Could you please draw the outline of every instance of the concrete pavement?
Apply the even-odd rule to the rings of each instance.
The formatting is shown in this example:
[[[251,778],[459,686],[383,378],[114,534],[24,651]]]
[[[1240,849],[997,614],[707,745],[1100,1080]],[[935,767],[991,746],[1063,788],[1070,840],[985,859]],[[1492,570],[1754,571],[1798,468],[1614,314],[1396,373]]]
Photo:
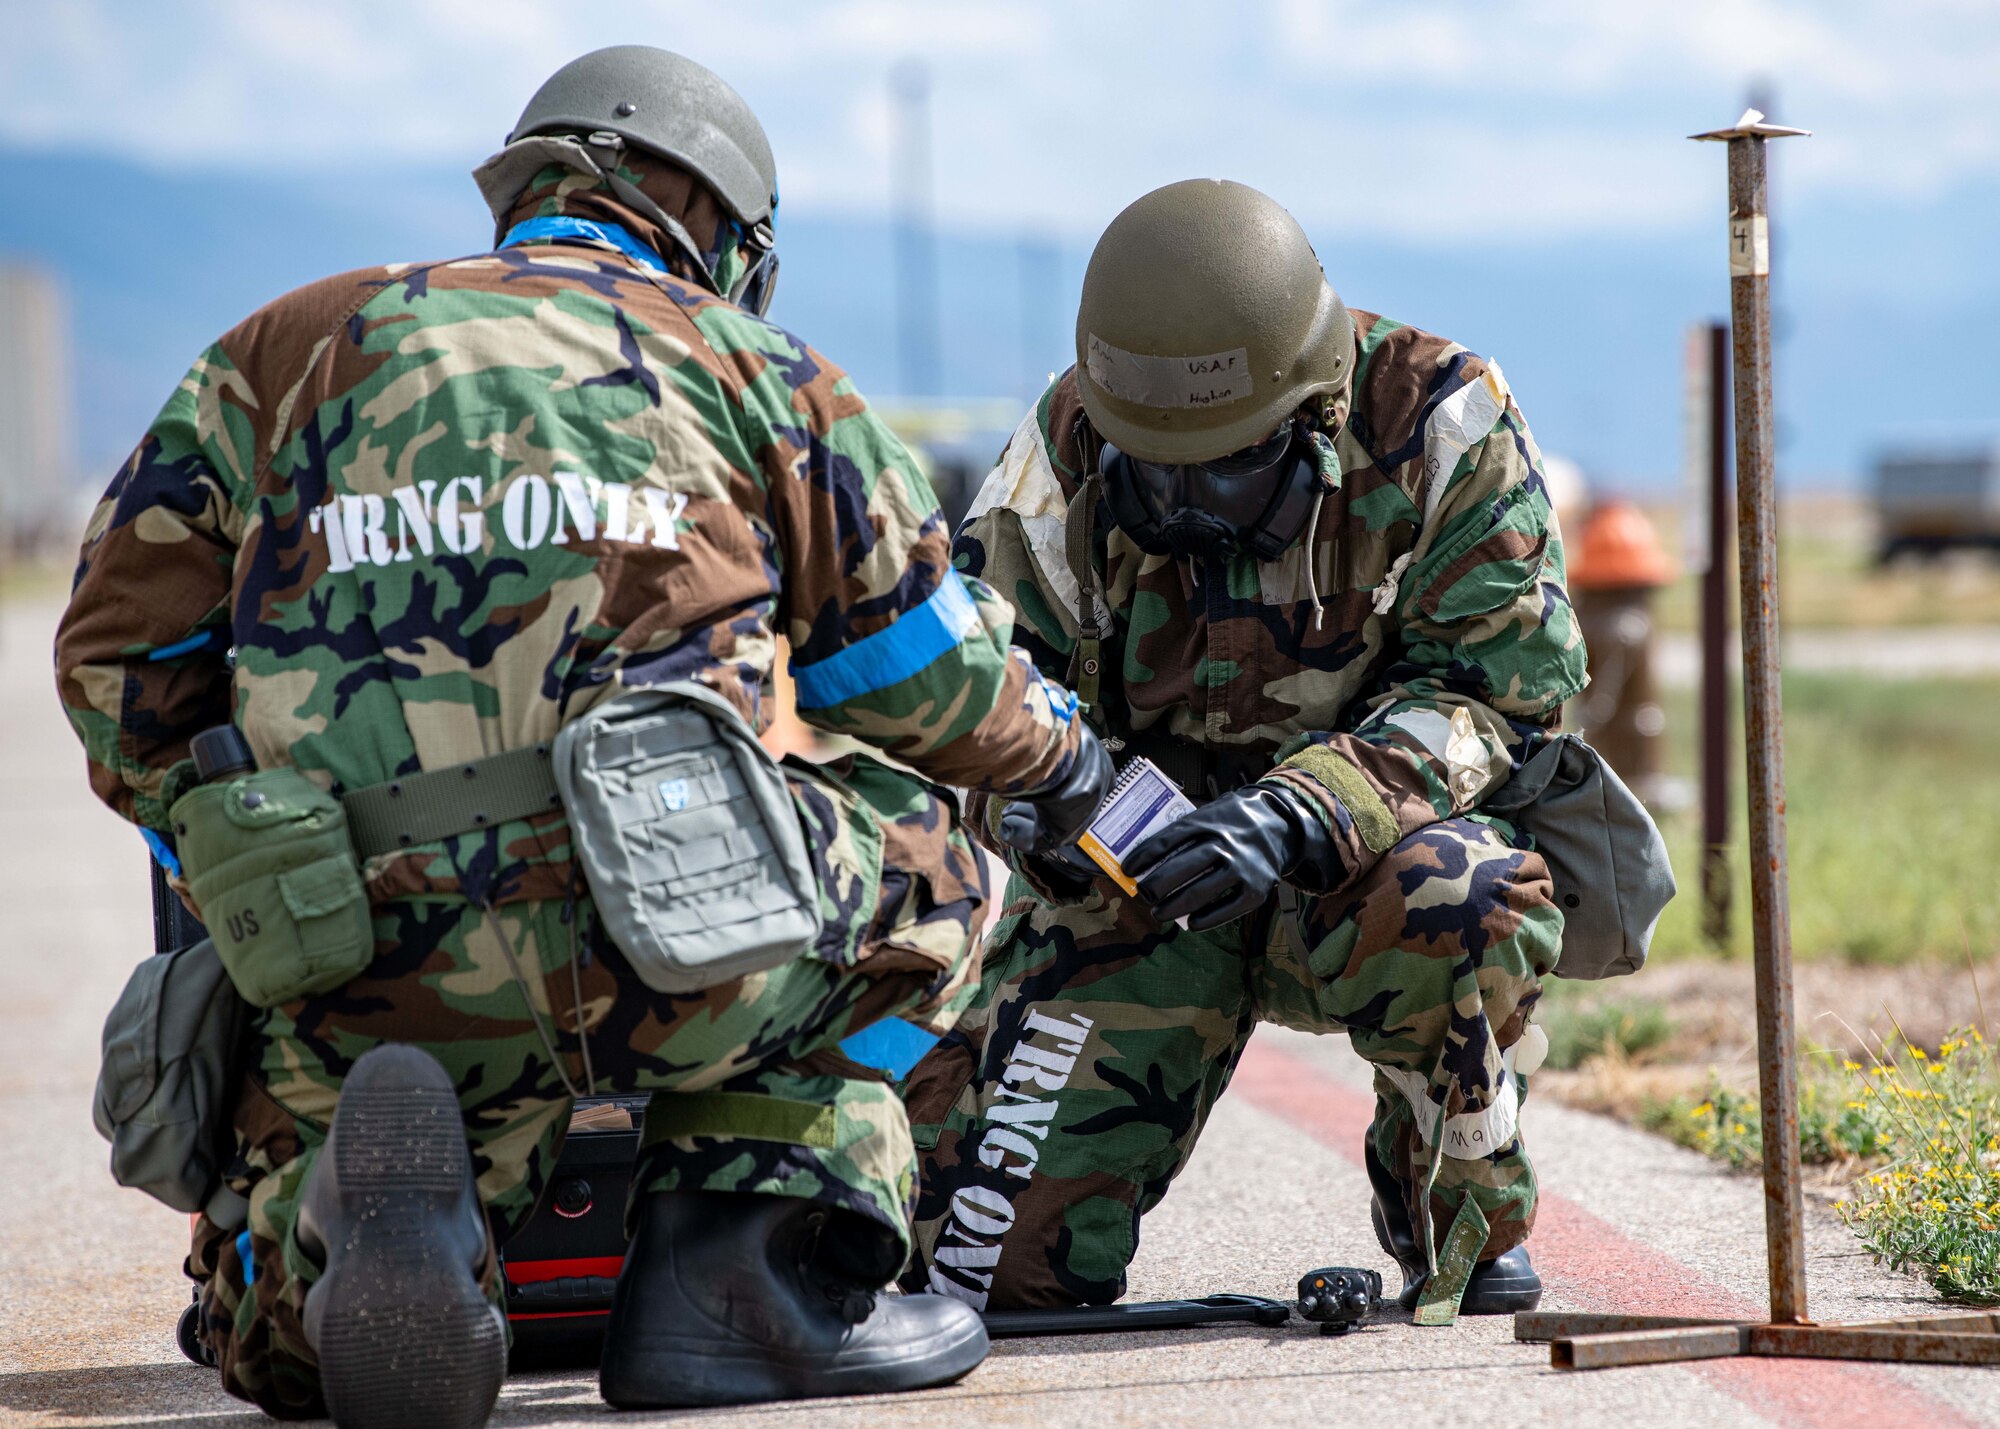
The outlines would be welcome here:
[[[0,959],[0,1145],[6,1146],[7,1188],[0,1209],[0,1424],[218,1426],[266,1422],[177,1354],[171,1331],[187,1294],[184,1218],[110,1182],[89,1115],[99,1024],[128,969],[150,946],[143,845],[87,795],[80,756],[53,701],[47,655],[54,606],[0,607],[0,870],[6,870],[8,955]],[[1005,1342],[961,1385],[928,1395],[617,1420],[757,1425],[1111,1425],[1304,1423],[1609,1425],[2000,1426],[2000,1371],[1736,1360],[1572,1375],[1548,1370],[1545,1348],[1514,1344],[1507,1322],[1464,1320],[1451,1329],[1417,1329],[1405,1321],[1330,1340],[1301,1325]],[[1188,1172],[1147,1226],[1132,1281],[1134,1298],[1241,1291],[1286,1298],[1305,1269],[1333,1262],[1387,1267],[1369,1232],[1358,1141],[1369,1110],[1366,1076],[1342,1040],[1260,1032]],[[1753,1313],[1762,1297],[1761,1197],[1756,1183],[1625,1126],[1531,1098],[1525,1120],[1548,1195],[1532,1248],[1552,1288],[1547,1307]],[[1811,1212],[1811,1284],[1819,1318],[1870,1318],[1942,1308],[1916,1283],[1875,1269],[1829,1215]],[[543,1426],[611,1423],[588,1375],[541,1374],[509,1382],[495,1423]]]

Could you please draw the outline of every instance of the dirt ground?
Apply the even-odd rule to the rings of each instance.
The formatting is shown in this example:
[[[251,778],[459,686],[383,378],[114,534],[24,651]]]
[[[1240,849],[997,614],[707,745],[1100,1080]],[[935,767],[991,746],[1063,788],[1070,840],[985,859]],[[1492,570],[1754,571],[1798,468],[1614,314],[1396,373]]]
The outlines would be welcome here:
[[[1536,1078],[1537,1090],[1573,1108],[1640,1123],[1649,1109],[1695,1093],[1715,1077],[1749,1091],[1757,1082],[1753,973],[1748,963],[1680,960],[1649,968],[1632,978],[1577,990],[1577,984],[1556,990],[1560,1002],[1540,1016],[1543,1023],[1587,1014],[1594,1006],[1661,1008],[1671,1026],[1662,1041],[1634,1053],[1612,1046],[1569,1070],[1546,1070]],[[1949,1033],[1968,1026],[1989,1029],[1985,1010],[1989,993],[2000,1008],[2000,960],[1979,966],[1918,963],[1887,967],[1818,960],[1795,964],[1795,1018],[1804,1057],[1865,1059],[1887,1039],[1902,1037],[1933,1051]],[[1839,1199],[1860,1166],[1856,1163],[1813,1170],[1810,1188],[1824,1199]]]

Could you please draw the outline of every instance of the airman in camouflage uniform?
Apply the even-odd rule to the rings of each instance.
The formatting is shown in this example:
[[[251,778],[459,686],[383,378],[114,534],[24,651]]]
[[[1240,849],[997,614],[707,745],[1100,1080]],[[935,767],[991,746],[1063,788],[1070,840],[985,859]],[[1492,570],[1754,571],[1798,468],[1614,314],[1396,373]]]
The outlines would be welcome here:
[[[336,794],[534,744],[625,688],[694,679],[722,692],[755,727],[767,725],[781,637],[806,719],[889,752],[925,779],[865,757],[786,768],[819,876],[826,932],[800,960],[686,996],[650,992],[597,927],[561,810],[366,860],[376,942],[373,966],[345,986],[256,1014],[236,1105],[230,1186],[249,1198],[248,1226],[201,1226],[190,1266],[205,1282],[203,1324],[229,1390],[283,1417],[325,1412],[303,1304],[320,1269],[293,1234],[300,1195],[350,1069],[371,1047],[410,1043],[435,1057],[456,1084],[479,1193],[500,1243],[529,1216],[568,1126],[570,1085],[653,1096],[633,1203],[676,1188],[798,1198],[836,1212],[831,1230],[862,1283],[883,1286],[905,1262],[915,1163],[902,1106],[885,1081],[837,1051],[848,1033],[891,1015],[941,1033],[970,996],[985,877],[941,783],[1031,796],[1063,781],[1086,738],[1069,697],[1008,644],[1015,614],[979,579],[952,570],[945,519],[909,455],[836,366],[792,335],[725,299],[758,252],[712,184],[656,153],[597,136],[587,161],[548,162],[495,214],[508,245],[463,259],[365,268],[302,287],[252,315],[198,358],[93,515],[57,648],[58,681],[100,797],[166,847],[167,810],[191,783],[190,736],[234,718],[263,767],[293,765]],[[730,1114],[760,1099],[813,1131],[787,1136]],[[535,1018],[554,1026],[556,1066],[536,1035]],[[511,976],[501,933],[531,972]],[[498,1296],[491,1249],[480,1274]]]
[[[1140,895],[994,843],[1016,870],[972,1006],[905,1087],[922,1157],[917,1230],[921,1260],[904,1281],[997,1308],[1106,1303],[1121,1295],[1143,1216],[1166,1195],[1257,1023],[1346,1034],[1376,1069],[1377,1110],[1366,1148],[1388,1247],[1413,1271],[1409,1304],[1429,1263],[1412,1226],[1444,1239],[1469,1204],[1475,1255],[1489,1270],[1530,1235],[1537,1191],[1515,1118],[1514,1047],[1559,952],[1563,923],[1542,858],[1480,805],[1543,740],[1583,681],[1584,652],[1564,589],[1563,555],[1535,444],[1499,366],[1433,334],[1339,304],[1290,216],[1254,190],[1202,180],[1157,191],[1116,219],[1093,257],[1077,333],[1080,366],[1059,377],[1023,421],[956,538],[958,568],[993,584],[1021,613],[1015,637],[1047,675],[1075,683],[1109,746],[1152,757],[1210,811],[1242,796],[1278,793],[1322,849],[1319,872],[1301,867],[1239,917],[1171,923],[1200,903],[1138,881]],[[1242,550],[1149,553],[1120,520],[1110,441],[1153,462],[1199,462],[1266,441],[1289,421],[1305,461],[1301,534],[1270,560]],[[1295,311],[1289,347],[1258,355],[1259,308],[1277,290]],[[1143,450],[1173,434],[1235,428],[1208,451]],[[1261,276],[1287,251],[1300,269]]]

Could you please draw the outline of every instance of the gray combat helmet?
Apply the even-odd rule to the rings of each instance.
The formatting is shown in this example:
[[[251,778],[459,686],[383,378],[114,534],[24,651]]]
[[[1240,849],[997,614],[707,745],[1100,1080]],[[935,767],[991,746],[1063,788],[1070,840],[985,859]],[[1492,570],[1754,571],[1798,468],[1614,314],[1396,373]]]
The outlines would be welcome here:
[[[513,205],[531,178],[550,164],[563,164],[606,186],[619,200],[659,228],[692,265],[697,278],[711,290],[761,317],[771,306],[779,268],[773,223],[777,200],[775,166],[764,130],[739,94],[708,69],[678,54],[645,46],[619,46],[594,51],[562,67],[531,97],[505,147],[473,172],[496,223],[495,243],[505,244]],[[720,234],[715,253],[705,252],[682,223],[619,172],[619,154],[629,146],[664,158],[694,175],[715,197],[736,228]],[[714,268],[720,253],[737,240],[746,251],[745,267],[725,288]]]
[[[1267,439],[1297,409],[1315,396],[1341,392],[1350,381],[1354,350],[1353,319],[1326,279],[1306,236],[1292,216],[1265,194],[1230,181],[1200,179],[1171,184],[1139,198],[1114,219],[1096,245],[1085,275],[1076,329],[1077,381],[1085,411],[1098,434],[1139,461],[1174,464],[1212,461]]]
[[[562,66],[535,92],[508,138],[509,143],[536,135],[609,133],[691,171],[713,191],[729,213],[747,229],[771,221],[777,202],[776,166],[765,131],[744,99],[715,73],[685,56],[648,46],[626,45],[595,50]]]

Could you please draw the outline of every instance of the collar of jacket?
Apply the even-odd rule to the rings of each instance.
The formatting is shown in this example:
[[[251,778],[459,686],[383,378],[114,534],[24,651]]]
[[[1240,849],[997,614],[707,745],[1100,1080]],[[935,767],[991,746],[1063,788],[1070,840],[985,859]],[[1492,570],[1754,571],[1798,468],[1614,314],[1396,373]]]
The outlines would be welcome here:
[[[622,225],[602,220],[588,219],[567,215],[556,215],[526,219],[514,225],[496,247],[503,249],[531,242],[558,242],[578,239],[609,245],[642,266],[664,274],[670,271],[666,262],[659,252],[643,243]]]
[[[665,262],[666,272],[713,292],[726,292],[720,276],[709,271],[706,255],[722,219],[713,199],[685,172],[622,146],[595,145],[573,136],[537,136],[515,142],[485,161],[473,174],[496,217],[496,245],[528,218],[568,217],[621,228]],[[551,168],[570,171],[566,180],[552,181]]]

